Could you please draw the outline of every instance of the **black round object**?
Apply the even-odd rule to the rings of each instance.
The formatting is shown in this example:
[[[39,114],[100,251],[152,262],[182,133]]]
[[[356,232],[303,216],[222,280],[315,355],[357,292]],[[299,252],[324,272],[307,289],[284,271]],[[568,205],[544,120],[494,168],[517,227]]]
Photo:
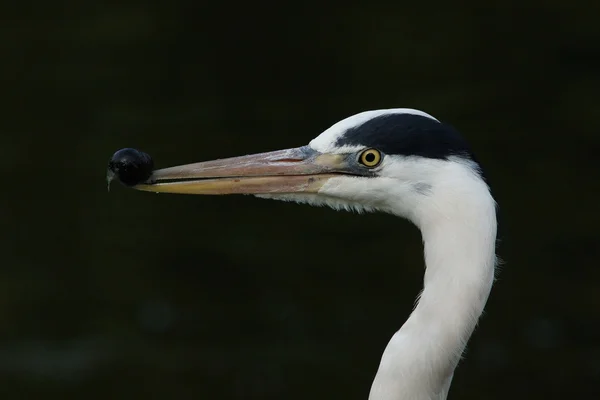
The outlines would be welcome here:
[[[151,175],[154,168],[154,164],[152,159],[148,154],[132,148],[124,148],[114,153],[108,164],[108,168],[109,174],[117,177],[119,181],[128,186],[133,186],[146,181]]]

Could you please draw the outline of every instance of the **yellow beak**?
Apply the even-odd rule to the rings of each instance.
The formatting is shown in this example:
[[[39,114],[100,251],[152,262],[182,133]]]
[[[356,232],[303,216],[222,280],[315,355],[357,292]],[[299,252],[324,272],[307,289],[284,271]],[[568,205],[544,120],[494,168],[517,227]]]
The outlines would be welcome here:
[[[317,193],[326,181],[332,177],[342,174],[353,174],[348,166],[347,155],[331,154],[323,154],[305,146],[302,147],[244,156],[196,163],[156,170],[145,183],[135,185],[134,189],[146,191],[172,193],[213,195],[236,194],[306,193]]]

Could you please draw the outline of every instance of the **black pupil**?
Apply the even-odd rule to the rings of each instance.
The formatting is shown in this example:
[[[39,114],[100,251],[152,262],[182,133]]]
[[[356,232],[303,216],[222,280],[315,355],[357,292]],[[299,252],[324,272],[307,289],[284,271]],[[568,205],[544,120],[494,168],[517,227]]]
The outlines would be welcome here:
[[[369,163],[375,161],[375,154],[373,153],[369,153],[365,155],[365,161]]]

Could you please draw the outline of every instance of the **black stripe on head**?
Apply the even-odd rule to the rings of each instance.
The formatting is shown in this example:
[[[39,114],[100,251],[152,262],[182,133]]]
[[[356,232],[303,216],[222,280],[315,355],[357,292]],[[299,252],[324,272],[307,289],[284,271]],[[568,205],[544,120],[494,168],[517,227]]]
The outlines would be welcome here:
[[[467,143],[456,130],[431,118],[419,115],[404,113],[391,113],[375,117],[358,126],[349,129],[337,139],[336,146],[359,145],[375,148],[389,155],[419,156],[436,159],[446,159],[450,156],[460,156],[477,162]]]

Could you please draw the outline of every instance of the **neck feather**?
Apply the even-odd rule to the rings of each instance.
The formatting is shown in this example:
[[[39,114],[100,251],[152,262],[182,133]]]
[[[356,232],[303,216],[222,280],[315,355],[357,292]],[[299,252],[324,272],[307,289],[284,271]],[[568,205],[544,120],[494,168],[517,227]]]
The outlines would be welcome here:
[[[401,329],[395,333],[385,350],[370,393],[369,400],[441,400],[446,399],[454,371],[483,310],[491,289],[494,277],[496,228],[495,203],[482,181],[482,191],[470,201],[456,203],[449,209],[438,208],[438,212],[428,213],[416,222],[423,235],[426,269],[424,280],[424,287],[416,307]]]

